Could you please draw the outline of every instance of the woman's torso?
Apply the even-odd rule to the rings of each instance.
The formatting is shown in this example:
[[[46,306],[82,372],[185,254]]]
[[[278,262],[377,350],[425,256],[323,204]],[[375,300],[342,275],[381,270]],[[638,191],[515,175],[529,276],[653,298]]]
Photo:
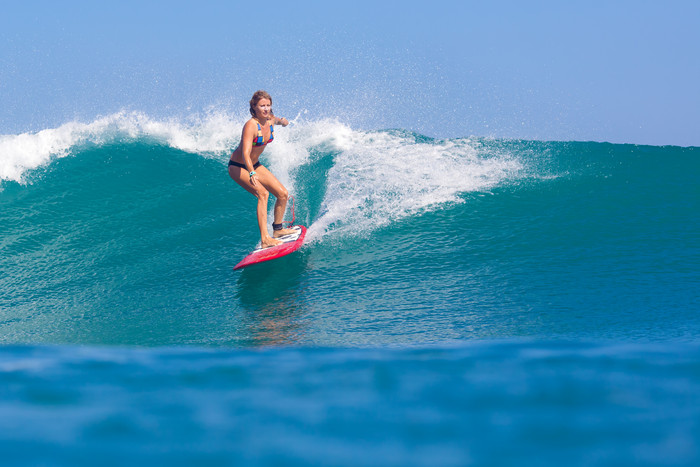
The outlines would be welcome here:
[[[253,164],[257,163],[260,156],[267,144],[274,140],[274,128],[270,119],[263,126],[256,119],[250,119],[245,125],[252,125],[255,130],[252,140],[252,145],[250,155],[251,163]],[[232,153],[231,160],[240,163],[244,163],[243,154],[243,141],[242,139],[238,146]]]

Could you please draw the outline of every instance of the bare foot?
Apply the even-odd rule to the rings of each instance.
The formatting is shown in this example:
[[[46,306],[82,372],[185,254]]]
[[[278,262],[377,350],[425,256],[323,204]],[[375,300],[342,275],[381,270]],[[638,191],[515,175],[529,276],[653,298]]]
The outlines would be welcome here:
[[[279,245],[283,243],[282,241],[274,239],[275,238],[269,237],[268,238],[261,240],[261,246],[263,249]]]
[[[273,236],[275,238],[283,236],[292,234],[296,232],[296,230],[292,229],[280,229],[282,230],[278,230],[274,231]]]

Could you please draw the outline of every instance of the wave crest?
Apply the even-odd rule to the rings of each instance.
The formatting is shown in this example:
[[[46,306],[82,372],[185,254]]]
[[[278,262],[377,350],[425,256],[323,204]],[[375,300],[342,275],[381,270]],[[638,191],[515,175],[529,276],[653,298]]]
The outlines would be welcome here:
[[[122,112],[99,118],[90,123],[70,122],[53,129],[46,129],[39,132],[0,136],[0,181],[11,180],[23,183],[29,171],[48,164],[52,160],[70,155],[78,148],[90,145],[101,145],[117,141],[133,140],[146,137],[181,150],[202,154],[219,154],[237,143],[243,123],[243,119],[226,115],[222,113],[210,114],[203,117],[194,117],[187,121],[172,119],[158,121],[138,112]]]
[[[322,199],[313,200],[319,210],[309,228],[309,241],[331,234],[363,235],[403,218],[453,203],[462,202],[462,193],[488,190],[519,173],[523,167],[512,151],[499,149],[480,140],[461,139],[435,140],[403,130],[366,131],[353,129],[337,120],[307,121],[297,116],[290,127],[276,133],[275,143],[265,150],[264,162],[293,195],[296,191],[308,192],[308,187],[294,185],[312,183],[325,184]],[[151,141],[205,157],[219,159],[224,164],[230,151],[238,144],[242,128],[248,117],[216,113],[182,119],[157,120],[137,112],[127,113],[123,112],[100,118],[90,123],[69,122],[57,128],[32,133],[0,136],[0,181],[12,180],[23,183],[29,171],[48,164],[53,160],[76,153],[87,147],[140,140]],[[309,180],[297,180],[298,168],[322,158],[330,158],[333,162],[326,174],[314,173]]]

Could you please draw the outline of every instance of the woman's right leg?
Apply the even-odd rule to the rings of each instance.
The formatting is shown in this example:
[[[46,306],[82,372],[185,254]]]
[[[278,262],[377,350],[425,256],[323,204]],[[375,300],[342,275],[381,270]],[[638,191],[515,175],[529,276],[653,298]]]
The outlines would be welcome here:
[[[282,223],[286,209],[287,201],[289,196],[287,190],[277,178],[264,166],[260,165],[256,170],[258,174],[258,181],[271,193],[275,196],[276,200],[273,213],[274,215],[274,223]],[[272,237],[276,237],[290,234],[296,232],[291,229],[282,229],[274,232]]]
[[[256,210],[261,239],[261,247],[268,247],[273,246],[283,243],[275,239],[270,236],[267,227],[267,207],[269,196],[268,191],[259,181],[254,187],[250,181],[249,174],[247,170],[234,166],[229,166],[229,174],[233,180],[257,198],[257,206]]]

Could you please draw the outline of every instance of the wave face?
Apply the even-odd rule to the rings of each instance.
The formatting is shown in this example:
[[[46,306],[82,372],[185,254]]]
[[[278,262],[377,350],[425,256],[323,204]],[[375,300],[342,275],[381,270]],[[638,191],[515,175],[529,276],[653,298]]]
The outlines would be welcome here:
[[[335,121],[297,122],[279,131],[262,159],[294,195],[296,221],[309,227],[308,243],[299,254],[235,273],[231,269],[257,241],[254,199],[230,180],[225,169],[229,152],[237,144],[244,119],[215,114],[187,121],[156,121],[139,114],[116,114],[88,124],[74,123],[32,134],[0,137],[0,206],[2,343],[31,343],[171,345],[247,345],[288,343],[311,345],[411,344],[497,337],[626,339],[641,340],[691,339],[698,334],[698,148],[659,147],[589,143],[464,139],[436,140],[401,130],[357,131]]]

